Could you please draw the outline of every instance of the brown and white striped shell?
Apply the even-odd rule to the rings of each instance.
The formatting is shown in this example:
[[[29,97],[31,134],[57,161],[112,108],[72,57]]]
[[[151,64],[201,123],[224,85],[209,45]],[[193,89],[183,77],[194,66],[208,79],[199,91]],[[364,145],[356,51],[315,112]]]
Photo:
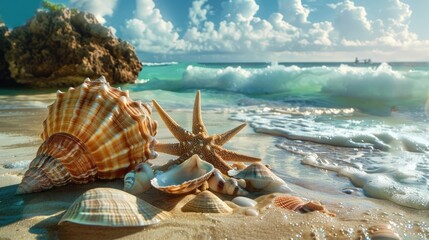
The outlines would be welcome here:
[[[191,157],[182,163],[170,169],[163,173],[156,175],[151,181],[152,186],[156,188],[161,191],[172,194],[181,194],[190,192],[196,189],[206,182],[211,175],[214,169],[213,165],[203,160],[196,154]]]
[[[86,79],[83,84],[76,88],[71,88],[65,93],[58,91],[56,100],[48,108],[48,114],[46,119],[43,123],[44,129],[41,136],[44,141],[38,150],[36,158],[31,162],[16,193],[26,193],[43,191],[56,186],[61,186],[71,182],[76,183],[86,183],[98,179],[108,179],[121,178],[138,163],[146,161],[157,156],[153,146],[155,141],[154,137],[157,131],[157,123],[151,119],[151,110],[150,106],[131,100],[128,92],[110,86],[103,77],[94,81]]]
[[[302,213],[317,211],[324,213],[330,216],[335,216],[337,215],[327,210],[321,203],[314,201],[305,201],[301,198],[296,196],[284,195],[279,195],[281,196],[276,196],[273,200],[274,205],[277,207],[294,211],[304,212]]]
[[[246,182],[242,179],[238,180],[234,178],[230,178],[226,176],[225,176],[217,169],[215,169],[212,175],[208,180],[209,189],[213,191],[225,194],[232,195],[247,195],[250,193],[241,187],[239,181],[243,181],[242,185],[245,186]]]
[[[232,213],[233,211],[231,207],[230,207],[222,200],[214,194],[209,191],[204,191],[200,193],[197,196],[191,200],[182,207],[182,211],[185,212],[190,212],[211,213]]]
[[[270,192],[291,192],[286,183],[282,179],[277,176],[268,168],[264,164],[260,163],[254,163],[241,170],[229,170],[228,175],[238,179],[242,179],[246,180],[247,186],[246,184],[246,189],[250,191],[257,191],[262,190]]]
[[[71,207],[64,214],[59,223],[60,224],[64,222],[71,222],[84,225],[91,225],[117,227],[140,226],[145,226],[159,223],[164,219],[168,218],[170,214],[149,204],[143,200],[123,191],[109,188],[95,188],[88,191],[75,200]]]

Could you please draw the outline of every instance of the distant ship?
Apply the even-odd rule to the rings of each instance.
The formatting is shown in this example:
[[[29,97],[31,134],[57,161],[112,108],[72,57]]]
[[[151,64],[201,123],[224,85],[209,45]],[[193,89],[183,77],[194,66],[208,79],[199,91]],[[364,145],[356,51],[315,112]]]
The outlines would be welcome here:
[[[354,63],[357,64],[371,64],[372,62],[372,60],[370,58],[366,59],[359,60],[356,56]]]

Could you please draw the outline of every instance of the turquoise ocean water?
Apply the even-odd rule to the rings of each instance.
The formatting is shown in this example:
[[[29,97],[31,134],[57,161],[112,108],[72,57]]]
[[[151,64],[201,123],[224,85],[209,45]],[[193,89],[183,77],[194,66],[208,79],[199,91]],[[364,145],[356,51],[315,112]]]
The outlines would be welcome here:
[[[132,98],[148,101],[155,97],[166,109],[192,109],[196,89],[201,89],[203,100],[203,111],[219,111],[225,113],[231,120],[247,122],[256,133],[275,137],[274,147],[286,155],[293,155],[302,163],[301,167],[326,169],[349,181],[361,192],[368,196],[386,199],[402,205],[420,209],[429,209],[429,138],[428,117],[429,63],[375,63],[369,64],[335,63],[189,63],[165,62],[167,63],[145,63],[136,84],[126,84],[119,86],[123,89],[129,90]],[[0,108],[33,108],[44,107],[54,99],[54,90],[0,90]],[[285,167],[277,171],[280,176],[287,178],[288,173]]]

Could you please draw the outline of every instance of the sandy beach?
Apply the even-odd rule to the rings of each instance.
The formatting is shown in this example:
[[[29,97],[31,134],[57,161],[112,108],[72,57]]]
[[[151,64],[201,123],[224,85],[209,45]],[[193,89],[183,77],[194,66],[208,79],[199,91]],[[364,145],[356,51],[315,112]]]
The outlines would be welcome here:
[[[183,205],[192,198],[192,195],[169,196],[152,188],[148,191],[138,196],[153,205],[172,213],[172,218],[167,219],[156,225],[145,227],[112,228],[80,225],[72,223],[57,224],[63,214],[76,198],[89,189],[103,187],[122,189],[123,185],[122,180],[106,181],[99,181],[83,185],[69,185],[44,192],[21,195],[14,195],[29,159],[33,158],[41,142],[38,135],[41,130],[41,125],[46,113],[46,109],[18,109],[14,110],[2,110],[0,117],[0,135],[1,139],[0,162],[0,239],[152,239],[261,239],[265,238],[276,239],[368,239],[370,235],[369,227],[389,224],[402,239],[422,239],[429,238],[429,227],[427,222],[429,210],[415,210],[386,201],[366,197],[358,190],[349,195],[338,191],[338,186],[346,186],[350,184],[347,180],[325,171],[302,165],[310,176],[315,173],[320,175],[317,183],[306,179],[300,180],[298,173],[282,177],[293,191],[293,195],[321,202],[330,211],[336,214],[335,218],[319,212],[304,213],[294,212],[274,207],[272,203],[273,194],[262,195],[257,194],[250,196],[259,203],[254,207],[259,211],[259,216],[246,216],[245,212],[247,208],[240,207],[231,202],[232,196],[217,194],[235,211],[231,214],[185,213],[180,210]],[[258,156],[275,169],[277,161],[286,161],[296,165],[300,165],[295,156],[286,154],[274,147],[276,137],[254,133],[251,128],[246,128],[232,141],[227,145],[228,149]],[[211,112],[203,114],[209,132],[221,132],[237,125],[235,121],[228,120],[228,114],[219,112]],[[157,139],[162,142],[170,142],[174,141],[170,134],[162,124],[155,112],[153,117],[159,121],[160,125]],[[179,124],[186,126],[191,117],[191,112],[183,111],[170,112]],[[161,153],[158,158],[150,161],[155,165],[162,164],[173,157]],[[274,161],[272,154],[278,155]]]

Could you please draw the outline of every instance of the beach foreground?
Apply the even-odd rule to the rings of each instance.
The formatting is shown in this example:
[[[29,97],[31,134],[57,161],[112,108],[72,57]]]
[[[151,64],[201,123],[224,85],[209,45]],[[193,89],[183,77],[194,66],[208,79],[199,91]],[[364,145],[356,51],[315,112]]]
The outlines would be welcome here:
[[[41,124],[46,115],[46,109],[17,109],[0,111],[0,165],[0,239],[43,239],[47,238],[74,239],[115,239],[119,238],[134,239],[258,239],[266,238],[277,239],[361,239],[370,238],[370,227],[388,225],[403,239],[429,239],[429,210],[417,210],[401,206],[391,202],[366,197],[358,189],[349,195],[337,190],[347,186],[353,188],[347,180],[325,171],[300,164],[296,157],[274,147],[278,139],[269,135],[257,134],[249,127],[244,130],[227,145],[227,149],[261,157],[263,162],[271,165],[275,171],[277,162],[284,162],[282,166],[290,167],[292,172],[286,176],[281,175],[293,191],[293,195],[322,202],[330,212],[336,213],[336,218],[319,212],[301,213],[275,208],[271,203],[274,194],[252,196],[258,203],[255,207],[259,212],[259,216],[247,216],[245,212],[247,208],[239,207],[230,201],[233,197],[219,194],[235,211],[231,214],[184,213],[179,209],[192,197],[191,195],[171,196],[161,193],[153,188],[138,197],[160,208],[171,212],[173,217],[153,226],[126,228],[117,228],[86,226],[70,223],[58,224],[61,217],[74,200],[87,190],[97,187],[107,187],[122,189],[123,185],[122,180],[108,181],[100,181],[83,185],[68,185],[45,192],[22,195],[15,195],[15,191],[29,162],[34,156],[41,142],[38,135],[41,131]],[[215,133],[222,132],[239,124],[228,119],[228,114],[222,113],[210,112],[203,115],[209,132]],[[186,128],[191,120],[191,112],[175,110],[172,114],[177,122]],[[175,142],[170,134],[159,119],[155,112],[154,117],[160,123],[157,138],[160,142]],[[290,165],[304,169],[311,176],[317,174],[317,180],[300,179]],[[156,165],[162,164],[174,157],[161,153],[158,158],[150,161]]]

